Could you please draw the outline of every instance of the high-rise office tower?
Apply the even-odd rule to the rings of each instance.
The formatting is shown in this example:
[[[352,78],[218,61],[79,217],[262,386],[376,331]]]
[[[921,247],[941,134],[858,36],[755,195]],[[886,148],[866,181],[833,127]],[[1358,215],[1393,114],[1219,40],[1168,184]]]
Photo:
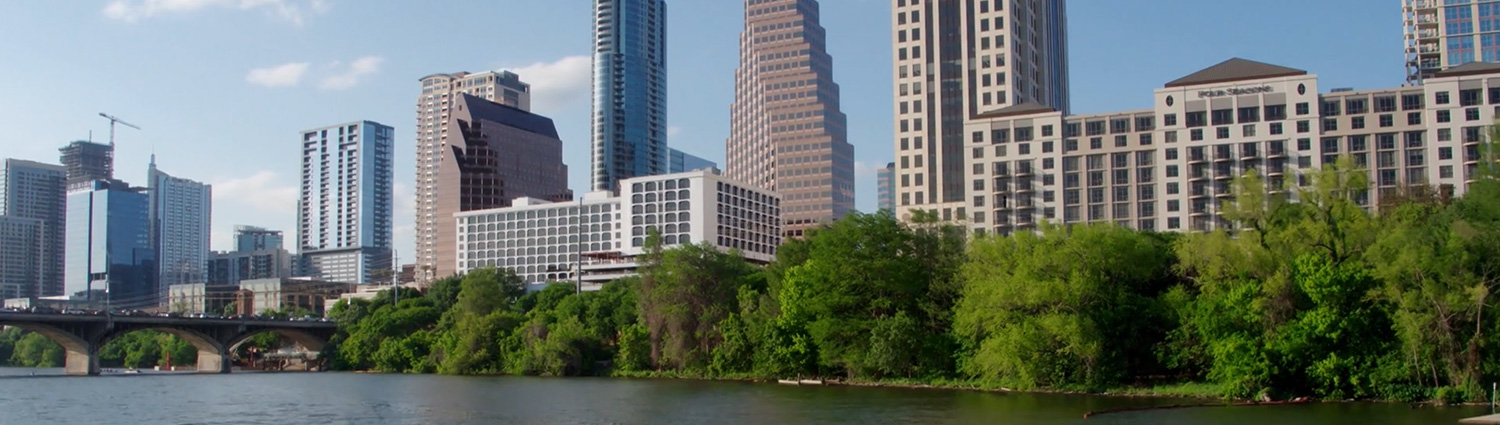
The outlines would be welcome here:
[[[839,106],[839,87],[833,80],[833,59],[826,51],[826,33],[819,20],[819,5],[816,0],[745,0],[745,26],[740,37],[741,59],[735,78],[735,101],[731,108],[731,135],[727,143],[726,176],[782,194],[781,217],[785,237],[799,237],[808,228],[842,217],[854,209],[853,147],[846,141],[846,119]]]
[[[709,168],[713,168],[717,169],[718,165],[714,162],[676,149],[669,149],[669,160],[668,173],[677,173]]]
[[[117,308],[143,307],[159,305],[166,293],[157,293],[155,252],[150,243],[149,219],[150,199],[145,188],[133,187],[117,180],[96,180],[90,184],[73,188],[67,195],[65,262],[65,295],[100,305],[108,304]]]
[[[283,232],[279,230],[270,230],[262,227],[241,225],[235,227],[235,252],[249,252],[266,250],[285,249],[284,243]]]
[[[39,254],[43,247],[42,229],[43,225],[42,220],[27,218],[22,218],[0,215],[0,297],[13,298],[32,296],[39,288],[43,273],[43,257]]]
[[[894,197],[894,178],[895,163],[889,163],[884,167],[877,171],[877,209],[890,211],[894,212],[895,208]]]
[[[595,48],[593,56],[592,187],[596,190],[616,190],[618,180],[665,173],[668,169],[667,126],[666,34],[667,16],[666,3],[662,0],[595,0]]]
[[[14,218],[11,224],[19,226],[22,220],[37,220],[36,230],[40,245],[34,249],[20,250],[13,247],[0,247],[5,252],[0,254],[39,267],[35,281],[25,282],[2,282],[22,285],[20,296],[50,296],[63,295],[63,260],[66,223],[65,216],[67,201],[67,172],[62,166],[15,159],[6,159],[0,174],[0,217]]]
[[[895,154],[897,161],[896,216],[905,219],[916,209],[938,212],[942,220],[961,220],[966,216],[965,145],[964,124],[982,113],[1016,105],[1032,104],[1068,113],[1069,103],[1065,0],[989,0],[976,2],[955,0],[893,0],[893,23],[895,113]]]
[[[1500,62],[1500,35],[1494,31],[1500,31],[1500,0],[1465,0],[1461,1],[1417,0],[1402,0],[1407,78],[1408,83],[1419,84],[1440,71],[1475,61],[1490,62]]]
[[[390,269],[392,228],[394,128],[371,121],[359,121],[302,132],[302,173],[299,203],[298,251],[306,262],[319,266],[307,272],[313,277],[331,281],[361,283],[373,281],[372,271]]]
[[[516,74],[505,70],[470,74],[466,72],[430,75],[421,79],[421,93],[417,100],[415,192],[416,244],[414,251],[417,263],[430,273],[418,273],[418,278],[425,284],[428,276],[446,276],[433,274],[438,264],[438,236],[443,233],[451,235],[450,222],[453,213],[461,209],[460,200],[449,196],[439,202],[440,182],[445,181],[455,184],[463,183],[480,191],[499,190],[494,188],[480,188],[477,182],[464,176],[477,170],[460,168],[454,156],[464,150],[464,135],[457,131],[450,137],[449,130],[455,118],[453,113],[464,94],[526,111],[530,109],[530,87]],[[445,258],[444,264],[452,259]]]
[[[113,179],[113,164],[114,146],[109,144],[102,144],[85,141],[75,141],[60,149],[60,161],[67,171],[68,185],[69,189],[89,187],[96,180],[108,180]]]
[[[419,100],[419,152],[437,146],[431,154],[419,155],[417,181],[417,246],[418,282],[422,284],[454,274],[456,262],[455,213],[508,206],[515,197],[527,197],[552,200],[570,200],[573,195],[567,187],[567,168],[562,161],[562,144],[551,118],[529,113],[529,89],[514,73],[433,75],[423,79],[423,93]]]
[[[210,250],[212,197],[210,185],[172,176],[158,169],[153,155],[148,169],[149,219],[151,245],[156,252],[158,275],[156,281],[160,293],[166,293],[170,285],[204,282],[207,256]]]

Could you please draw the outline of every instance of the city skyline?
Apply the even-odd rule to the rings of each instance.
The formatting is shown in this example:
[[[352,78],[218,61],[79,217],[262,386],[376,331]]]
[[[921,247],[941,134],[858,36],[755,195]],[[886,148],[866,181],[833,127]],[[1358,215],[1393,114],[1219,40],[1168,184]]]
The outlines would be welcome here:
[[[440,70],[512,68],[536,83],[537,112],[553,117],[565,146],[565,162],[571,164],[570,187],[579,193],[587,190],[588,95],[591,1],[512,2],[495,5],[528,17],[527,22],[491,33],[508,38],[545,32],[543,40],[486,51],[409,59],[446,35],[423,35],[415,39],[353,31],[333,14],[392,25],[412,19],[431,19],[436,10],[384,4],[366,5],[333,0],[321,14],[304,8],[303,25],[255,9],[244,11],[214,8],[161,12],[129,22],[103,14],[104,1],[52,5],[0,4],[10,28],[61,38],[88,36],[109,41],[67,52],[33,53],[33,46],[0,41],[0,53],[37,58],[36,66],[19,67],[0,86],[29,106],[9,105],[0,120],[16,133],[0,142],[8,156],[55,164],[57,148],[74,139],[108,140],[108,123],[94,113],[107,110],[147,130],[120,129],[117,135],[118,179],[145,182],[142,164],[153,150],[177,174],[216,185],[214,249],[230,249],[234,224],[250,224],[291,231],[296,210],[285,205],[295,197],[297,146],[268,143],[300,129],[363,117],[397,125],[396,247],[411,246],[412,175],[398,171],[412,159],[410,121],[412,80]],[[1372,8],[1351,0],[1302,5],[1310,13],[1354,13],[1336,23],[1274,13],[1275,5],[1208,5],[1185,1],[1165,1],[1160,14],[1109,2],[1076,0],[1068,4],[1074,112],[1121,110],[1137,107],[1147,88],[1235,55],[1317,71],[1325,86],[1386,87],[1397,85],[1405,77],[1395,55],[1402,38],[1394,7]],[[669,3],[669,61],[672,146],[722,162],[722,141],[728,135],[732,69],[739,55],[734,42],[742,25],[742,3]],[[890,19],[889,2],[825,1],[822,6],[830,53],[839,59],[845,113],[850,117],[850,140],[856,147],[859,210],[874,211],[874,170],[890,161],[890,74],[868,70],[890,68],[890,27],[868,24]],[[197,29],[208,31],[200,38],[182,42],[181,47],[218,59],[182,65],[180,72],[133,60],[110,50],[129,43],[148,57],[179,51],[158,49],[149,42]],[[1325,40],[1327,48],[1286,48],[1301,36],[1257,29],[1274,18],[1277,27],[1331,25],[1347,36]],[[165,103],[147,98],[174,99],[183,83],[212,86],[238,101],[197,100]],[[81,62],[120,62],[124,69],[98,79],[75,73]],[[254,73],[259,83],[278,83],[269,88],[248,81],[252,70],[274,70],[286,65],[305,64],[294,86],[274,72]],[[42,92],[22,82],[60,78],[77,82]],[[100,105],[82,110],[53,96],[93,98]],[[1210,23],[1188,17],[1229,13],[1247,19]],[[75,20],[92,23],[86,31],[63,32],[57,23]],[[179,105],[207,105],[224,113],[208,116]],[[206,30],[227,25],[244,29],[242,34],[220,34]],[[273,51],[251,48],[265,43],[286,47]],[[1140,25],[1119,23],[1119,16],[1131,16]],[[1252,31],[1261,35],[1252,40],[1239,36]],[[1194,37],[1162,37],[1182,31]],[[458,36],[479,34],[460,27]],[[1119,67],[1118,63],[1144,63],[1138,67]],[[483,22],[478,15],[460,21]],[[385,59],[360,61],[368,55]],[[352,84],[360,90],[338,90]]]

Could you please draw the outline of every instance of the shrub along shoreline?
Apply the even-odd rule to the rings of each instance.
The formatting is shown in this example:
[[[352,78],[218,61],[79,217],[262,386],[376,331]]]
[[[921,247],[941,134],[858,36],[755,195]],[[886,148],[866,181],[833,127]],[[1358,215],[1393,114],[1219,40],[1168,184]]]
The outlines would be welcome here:
[[[330,313],[341,327],[329,350],[335,369],[457,374],[652,376],[773,380],[800,376],[859,382],[1071,392],[1210,396],[1246,400],[1320,399],[1464,402],[1488,399],[1487,383],[1500,378],[1500,309],[1489,308],[1500,280],[1500,185],[1486,166],[1463,199],[1451,199],[1435,188],[1409,187],[1382,193],[1380,216],[1366,209],[1371,183],[1347,158],[1320,170],[1303,170],[1303,186],[1283,187],[1280,178],[1248,173],[1232,182],[1235,197],[1216,206],[1157,202],[1166,210],[1214,208],[1233,229],[1189,234],[1143,232],[1107,224],[1052,226],[1007,236],[973,235],[922,212],[903,223],[888,213],[850,216],[780,246],[775,263],[757,267],[704,243],[664,250],[651,230],[639,276],[609,283],[600,291],[579,294],[566,282],[530,294],[509,269],[486,268],[436,282],[425,294],[405,289],[396,305],[388,294],[338,305]]]

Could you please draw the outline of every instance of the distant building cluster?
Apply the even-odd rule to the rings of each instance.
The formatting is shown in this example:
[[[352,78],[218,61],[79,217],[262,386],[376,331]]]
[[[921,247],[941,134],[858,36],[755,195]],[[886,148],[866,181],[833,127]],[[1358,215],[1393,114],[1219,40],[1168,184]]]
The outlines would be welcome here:
[[[782,242],[854,212],[855,161],[817,0],[745,0],[722,170],[720,163],[668,146],[667,3],[663,0],[593,0],[593,109],[589,123],[559,123],[532,110],[532,87],[513,71],[435,73],[417,79],[415,157],[403,165],[395,155],[395,127],[360,119],[298,132],[300,183],[291,247],[280,230],[238,225],[232,250],[211,252],[212,186],[166,173],[151,159],[144,188],[115,179],[115,144],[76,141],[60,148],[59,165],[7,158],[0,173],[0,297],[39,298],[125,307],[184,304],[196,311],[215,310],[209,299],[267,308],[323,305],[356,285],[421,285],[483,267],[508,267],[532,285],[571,280],[588,289],[634,272],[648,236],[657,233],[665,246],[703,242],[755,262],[770,262]],[[1479,146],[1500,108],[1500,40],[1487,25],[1500,22],[1500,2],[1402,0],[1408,85],[1381,90],[1320,89],[1318,77],[1303,70],[1235,58],[1155,87],[1148,108],[1077,116],[1071,112],[1065,0],[894,0],[890,6],[893,156],[874,172],[879,208],[907,220],[917,212],[985,234],[1035,230],[1044,220],[1063,224],[1107,222],[1144,230],[1208,231],[1231,226],[1221,212],[1234,177],[1253,171],[1265,177],[1271,191],[1306,182],[1310,171],[1345,157],[1367,170],[1374,188],[1355,201],[1372,209],[1410,185],[1431,185],[1445,195],[1462,196],[1478,172]],[[574,196],[563,151],[589,149],[587,193]],[[413,208],[415,245],[398,251],[393,242],[394,208]],[[414,204],[394,205],[394,170],[408,166],[414,173]],[[558,126],[589,127],[589,140],[563,141]],[[374,296],[369,287],[342,298]]]

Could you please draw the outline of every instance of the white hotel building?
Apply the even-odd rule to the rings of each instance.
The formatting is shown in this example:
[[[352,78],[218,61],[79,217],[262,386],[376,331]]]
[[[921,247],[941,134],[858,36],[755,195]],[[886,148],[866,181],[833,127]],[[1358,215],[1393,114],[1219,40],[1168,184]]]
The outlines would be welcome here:
[[[736,249],[751,262],[767,263],[775,259],[776,248],[781,242],[780,195],[722,177],[715,169],[621,179],[619,197],[608,191],[591,192],[574,202],[552,202],[531,198],[517,198],[511,207],[455,213],[458,237],[458,273],[489,266],[511,268],[529,284],[540,285],[555,281],[572,281],[578,278],[574,273],[582,259],[584,289],[594,289],[611,280],[632,275],[636,266],[633,258],[643,254],[646,236],[652,228],[660,232],[664,247],[709,241],[724,250]]]
[[[1234,58],[1171,82],[1154,91],[1151,109],[1073,116],[1036,104],[1021,104],[981,113],[965,121],[965,158],[968,198],[958,212],[972,231],[1000,233],[1034,229],[1043,219],[1056,223],[1112,222],[1133,228],[1166,231],[1208,231],[1229,225],[1220,214],[1221,202],[1230,199],[1233,178],[1253,169],[1266,178],[1269,190],[1282,190],[1282,182],[1300,184],[1305,174],[1345,156],[1369,172],[1370,190],[1355,200],[1370,209],[1380,204],[1380,198],[1413,185],[1430,185],[1447,194],[1462,196],[1476,173],[1481,144],[1500,107],[1500,64],[1476,62],[1438,72],[1418,86],[1368,90],[1335,89],[1320,93],[1318,77],[1301,70]],[[932,208],[898,190],[902,209]],[[902,188],[921,183],[904,172],[896,183]],[[904,170],[912,160],[898,152],[898,163]]]

